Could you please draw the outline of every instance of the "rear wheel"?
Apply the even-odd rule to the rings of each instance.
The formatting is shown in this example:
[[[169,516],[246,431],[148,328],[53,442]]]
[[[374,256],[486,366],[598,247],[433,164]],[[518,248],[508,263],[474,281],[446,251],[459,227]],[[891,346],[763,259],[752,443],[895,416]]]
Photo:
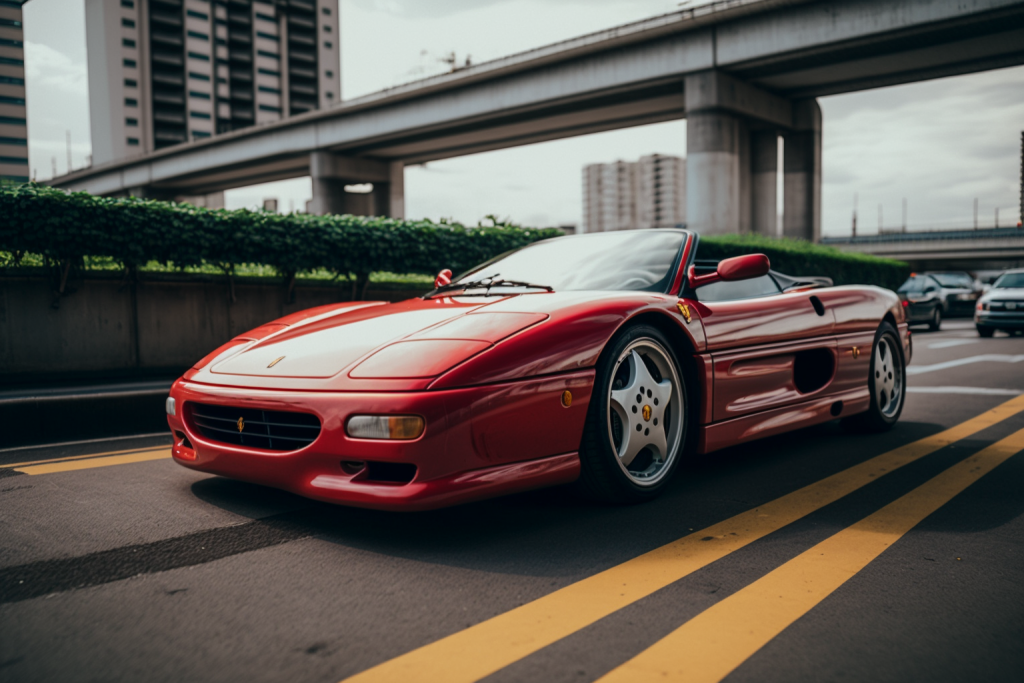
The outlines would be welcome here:
[[[979,325],[977,325],[976,328],[979,335],[984,338],[990,338],[994,336],[995,328]]]
[[[883,322],[876,332],[869,371],[868,384],[870,395],[870,403],[867,411],[843,420],[843,425],[853,431],[879,432],[887,430],[898,421],[903,407],[906,390],[905,360],[897,331],[889,322]]]
[[[580,454],[583,486],[591,496],[610,502],[633,503],[649,500],[660,494],[678,464],[686,439],[688,407],[687,388],[678,362],[667,339],[656,327],[640,324],[627,329],[617,337],[599,361]]]
[[[932,331],[936,331],[940,330],[941,326],[942,318],[942,312],[940,306],[936,306],[933,313],[931,320],[929,322],[929,329]]]

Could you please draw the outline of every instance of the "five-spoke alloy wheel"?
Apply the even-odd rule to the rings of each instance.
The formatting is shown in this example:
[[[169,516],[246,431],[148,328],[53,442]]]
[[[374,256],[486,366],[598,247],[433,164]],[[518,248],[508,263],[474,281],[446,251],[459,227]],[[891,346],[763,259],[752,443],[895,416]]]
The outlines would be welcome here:
[[[890,323],[884,321],[876,331],[869,370],[868,385],[870,396],[870,403],[867,411],[843,420],[843,424],[852,431],[868,431],[875,432],[887,430],[898,420],[902,410],[906,391],[905,374],[905,362],[903,351],[897,331]]]
[[[676,467],[684,447],[687,427],[687,388],[669,342],[658,329],[645,325],[637,325],[628,329],[612,342],[599,363],[581,453],[583,483],[590,492],[601,499],[618,502],[638,502],[655,497]]]

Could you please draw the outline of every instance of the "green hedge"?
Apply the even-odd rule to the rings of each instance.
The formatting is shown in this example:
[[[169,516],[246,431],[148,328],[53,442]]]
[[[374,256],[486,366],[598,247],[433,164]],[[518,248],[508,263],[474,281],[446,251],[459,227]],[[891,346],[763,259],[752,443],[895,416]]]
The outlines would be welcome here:
[[[212,210],[185,204],[127,198],[105,198],[82,193],[70,193],[38,184],[0,187],[0,250],[16,254],[35,253],[56,264],[80,263],[85,256],[109,257],[131,270],[153,260],[187,268],[211,263],[229,274],[240,264],[264,264],[285,275],[324,269],[346,277],[352,274],[363,280],[372,272],[417,273],[432,275],[446,267],[458,272],[527,243],[563,234],[557,229],[536,230],[507,226],[467,228],[461,225],[345,215],[317,216],[301,214],[282,215],[268,212]]]
[[[105,198],[82,193],[70,193],[33,183],[0,186],[0,250],[16,255],[37,254],[62,270],[60,292],[69,269],[81,265],[86,256],[113,259],[130,272],[154,261],[185,269],[210,264],[231,275],[242,264],[268,265],[283,276],[322,270],[347,278],[351,275],[364,287],[371,272],[433,275],[445,267],[458,273],[508,250],[563,234],[557,229],[526,229],[505,225],[469,228],[460,225],[345,215],[319,216],[300,214],[283,215],[265,212],[212,210],[190,205],[130,198]],[[905,263],[857,254],[843,253],[833,248],[798,241],[749,236],[702,237],[698,258],[717,259],[758,251],[769,255],[773,268],[790,275],[827,275],[838,284],[876,284],[895,289],[910,272]]]
[[[835,285],[862,284],[872,284],[895,290],[908,278],[910,269],[907,263],[858,253],[842,252],[835,248],[798,240],[778,239],[755,235],[701,237],[697,257],[703,259],[721,259],[748,253],[763,253],[767,255],[774,270],[793,276],[826,276],[832,278]]]

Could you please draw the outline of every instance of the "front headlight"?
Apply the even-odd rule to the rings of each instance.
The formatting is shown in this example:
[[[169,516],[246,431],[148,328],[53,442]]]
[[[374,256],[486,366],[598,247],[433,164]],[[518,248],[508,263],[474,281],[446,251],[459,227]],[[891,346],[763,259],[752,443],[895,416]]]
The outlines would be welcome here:
[[[347,423],[346,431],[349,436],[355,438],[401,440],[410,440],[418,438],[423,432],[425,424],[423,418],[419,416],[360,415],[350,417]]]

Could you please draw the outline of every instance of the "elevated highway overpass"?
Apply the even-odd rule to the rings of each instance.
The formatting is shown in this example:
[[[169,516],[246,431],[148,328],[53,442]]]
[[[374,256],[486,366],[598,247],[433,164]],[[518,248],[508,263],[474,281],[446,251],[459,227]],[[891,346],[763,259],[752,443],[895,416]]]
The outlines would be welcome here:
[[[79,171],[51,180],[55,186],[101,194],[172,198],[306,175],[312,176],[314,213],[365,213],[400,216],[404,213],[403,169],[404,165],[687,117],[688,224],[707,234],[750,231],[774,233],[776,223],[777,135],[784,135],[785,235],[812,239],[820,237],[821,117],[815,97],[1024,64],[1024,2],[1005,0],[729,0],[635,22],[346,101],[335,107]],[[346,194],[344,184],[374,182],[372,195]]]
[[[824,237],[821,242],[841,250],[859,252],[906,261],[914,268],[920,270],[933,270],[950,269],[975,270],[999,269],[1024,266],[1024,228],[1007,228],[924,231],[848,237]]]

